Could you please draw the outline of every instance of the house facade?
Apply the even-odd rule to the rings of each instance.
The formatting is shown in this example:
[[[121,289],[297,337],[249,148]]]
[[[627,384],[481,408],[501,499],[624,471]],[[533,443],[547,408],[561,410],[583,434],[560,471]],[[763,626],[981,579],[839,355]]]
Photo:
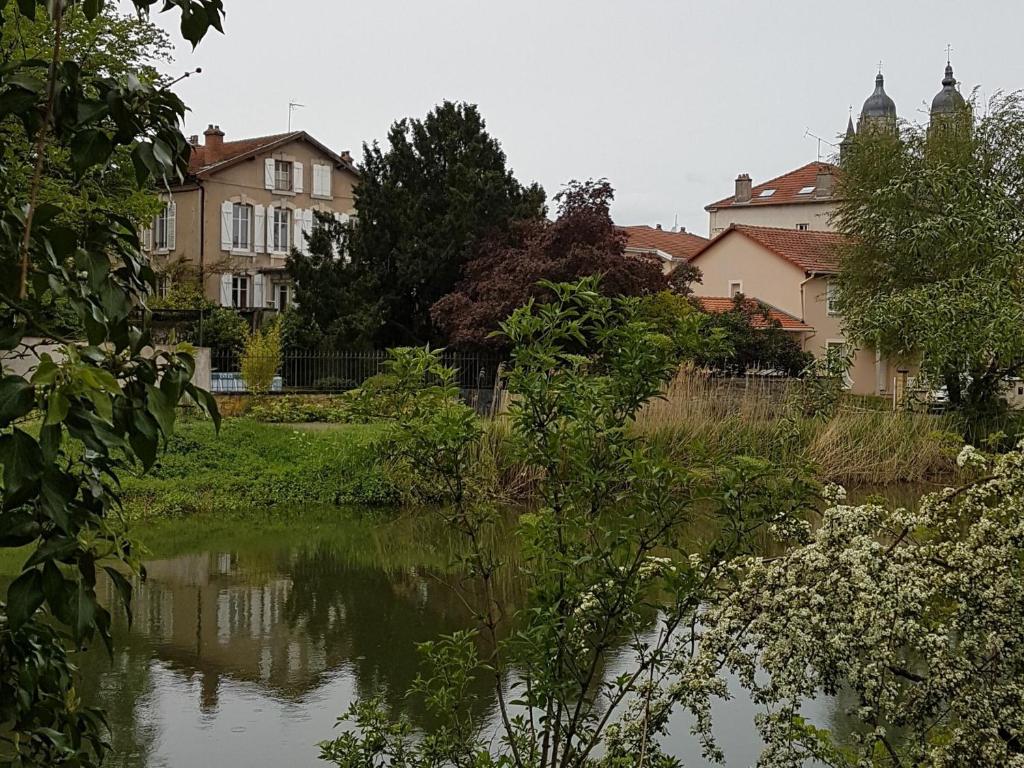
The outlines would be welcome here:
[[[344,221],[355,213],[353,191],[358,174],[348,153],[337,154],[303,131],[226,142],[220,127],[211,125],[205,132],[203,145],[193,136],[189,172],[185,182],[163,194],[164,209],[142,233],[143,244],[159,276],[158,290],[163,294],[178,280],[197,281],[206,297],[220,305],[244,310],[285,309],[293,297],[284,265],[293,247],[304,251],[319,214]]]
[[[842,320],[832,303],[832,282],[838,270],[838,260],[845,238],[839,233],[776,227],[767,227],[733,224],[711,241],[690,260],[703,273],[703,282],[692,287],[703,303],[713,299],[721,302],[741,293],[793,319],[781,323],[797,333],[801,348],[820,359],[833,352],[850,355],[851,363],[846,375],[847,389],[856,394],[885,394],[891,391],[892,379],[903,362],[885,359],[869,348],[853,348],[844,335]]]

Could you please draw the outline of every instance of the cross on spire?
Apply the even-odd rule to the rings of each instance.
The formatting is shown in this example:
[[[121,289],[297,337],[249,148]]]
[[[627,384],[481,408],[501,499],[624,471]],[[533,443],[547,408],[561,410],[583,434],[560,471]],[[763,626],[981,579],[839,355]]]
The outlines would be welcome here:
[[[883,62],[880,58],[878,65],[878,73],[882,75],[883,63]]]
[[[951,54],[952,48],[951,44],[947,44],[946,48],[947,58],[947,64],[950,64],[951,60]]]

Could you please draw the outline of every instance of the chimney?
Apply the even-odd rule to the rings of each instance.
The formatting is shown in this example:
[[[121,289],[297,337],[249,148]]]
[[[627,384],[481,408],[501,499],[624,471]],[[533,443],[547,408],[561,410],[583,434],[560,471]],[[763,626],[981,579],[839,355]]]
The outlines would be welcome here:
[[[832,197],[834,185],[833,173],[831,167],[824,165],[820,165],[817,171],[814,195],[817,197]]]
[[[218,126],[210,124],[204,133],[204,145],[206,152],[206,156],[205,160],[207,164],[217,161],[222,152],[224,133]]]
[[[199,146],[199,138],[198,134],[194,134],[189,137],[188,140],[189,145],[193,147]]]
[[[340,157],[347,163],[353,163],[353,159],[351,154],[349,150],[345,150],[340,153]]]
[[[735,185],[735,202],[740,203],[745,203],[750,201],[752,196],[752,182],[749,174],[743,173],[736,178]]]

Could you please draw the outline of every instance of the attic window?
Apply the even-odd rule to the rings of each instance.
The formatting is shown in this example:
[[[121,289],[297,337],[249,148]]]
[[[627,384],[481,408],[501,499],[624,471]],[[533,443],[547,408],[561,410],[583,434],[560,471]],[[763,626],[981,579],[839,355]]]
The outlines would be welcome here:
[[[812,185],[813,186],[806,186],[800,189],[797,194],[802,195],[813,193],[816,187]]]
[[[771,197],[777,191],[773,188],[771,189],[766,189],[759,192],[758,197],[761,198],[766,198]]]

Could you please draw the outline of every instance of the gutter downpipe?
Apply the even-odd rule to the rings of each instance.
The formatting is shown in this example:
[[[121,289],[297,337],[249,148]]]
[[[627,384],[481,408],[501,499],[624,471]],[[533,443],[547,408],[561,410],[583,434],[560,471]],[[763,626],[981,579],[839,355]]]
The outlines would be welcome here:
[[[199,255],[200,289],[201,295],[205,295],[205,186],[200,182],[199,187],[200,211],[199,244]],[[200,308],[200,328],[199,332],[200,336],[199,341],[201,347],[204,341],[203,336],[203,316],[204,312]]]
[[[805,288],[806,284],[817,277],[819,276],[813,272],[809,272],[807,278],[800,283],[801,305],[801,321],[806,324],[805,301]],[[809,341],[816,335],[816,329],[809,335],[805,336],[804,341],[805,345]]]

